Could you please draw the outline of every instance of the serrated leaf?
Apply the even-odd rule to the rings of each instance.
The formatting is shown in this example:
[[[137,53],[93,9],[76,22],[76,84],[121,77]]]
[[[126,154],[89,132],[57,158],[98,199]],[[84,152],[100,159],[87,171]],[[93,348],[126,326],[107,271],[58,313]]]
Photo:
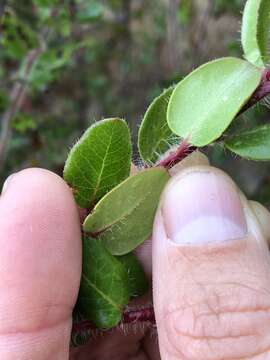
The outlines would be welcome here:
[[[270,160],[270,125],[265,125],[259,126],[254,129],[246,131],[228,138],[225,142],[225,146],[230,150],[235,153],[245,158],[252,160]]]
[[[146,293],[149,288],[149,283],[146,277],[146,275],[142,266],[139,261],[134,254],[130,253],[130,254],[125,255],[117,257],[117,258],[125,267],[126,268],[129,280],[128,279],[129,289],[130,295],[134,297],[140,296]]]
[[[89,208],[110,190],[123,180],[129,175],[131,162],[131,143],[129,130],[125,121],[117,118],[112,119],[106,119],[96,123],[87,130],[70,152],[65,165],[64,172],[64,179],[71,185],[74,190],[74,196],[80,207]]]
[[[242,107],[247,101],[258,86],[261,80],[262,70],[255,67],[246,61],[235,58],[229,57],[209,62],[199,67],[178,84],[173,92],[169,102],[167,116],[168,124],[173,132],[182,137],[187,139],[188,142],[196,146],[204,146],[219,138],[232,121]]]
[[[113,256],[109,253],[99,240],[90,238],[84,238],[83,243],[83,262],[82,275],[78,301],[78,308],[85,318],[92,321],[98,328],[110,328],[118,324],[121,318],[123,308],[129,302],[129,288],[127,272],[124,266]]]
[[[173,133],[169,127],[167,123],[167,109],[170,97],[173,90],[173,86],[167,89],[152,102],[148,108],[145,114],[140,127],[138,137],[138,148],[141,156],[144,161],[150,164],[154,163],[158,160],[159,156],[166,152],[171,146],[171,145],[175,143],[176,137]]]
[[[243,15],[241,35],[242,46],[244,51],[245,58],[253,64],[260,67],[264,67],[269,60],[270,18],[270,4],[269,0],[248,0],[246,3]]]
[[[152,231],[152,227],[155,213],[161,193],[165,185],[169,178],[168,172],[163,168],[153,168],[141,172],[127,179],[108,193],[95,207],[85,220],[83,226],[84,231],[88,232],[102,240],[105,245],[110,252],[115,255],[123,255],[131,251],[149,237]]]

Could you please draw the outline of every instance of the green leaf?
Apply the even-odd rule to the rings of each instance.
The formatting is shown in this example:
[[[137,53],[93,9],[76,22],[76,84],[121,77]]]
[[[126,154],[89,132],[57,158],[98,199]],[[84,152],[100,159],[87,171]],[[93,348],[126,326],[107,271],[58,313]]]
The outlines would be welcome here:
[[[51,7],[58,4],[56,3],[59,3],[59,0],[33,0],[33,3],[38,7]]]
[[[243,132],[233,136],[229,138],[225,141],[225,145],[228,149],[237,154],[245,158],[252,160],[270,160],[270,125],[269,124],[265,125],[259,126],[254,129]]]
[[[245,58],[253,64],[260,67],[264,67],[269,60],[269,51],[270,17],[270,4],[269,0],[248,0],[246,3],[243,15],[241,35],[242,46],[245,54]]]
[[[118,324],[121,319],[122,312],[124,307],[129,302],[129,289],[127,272],[124,266],[113,256],[108,252],[99,240],[85,237],[83,241],[83,262],[82,275],[78,301],[78,307],[80,311],[87,319],[92,321],[98,328],[110,328]]]
[[[19,112],[13,120],[12,123],[12,128],[16,130],[18,132],[23,134],[30,130],[35,130],[37,127],[37,121],[36,121],[28,114],[21,112]]]
[[[82,46],[80,43],[71,43],[69,44],[65,44],[65,46],[53,49],[49,49],[42,53],[35,62],[28,77],[28,81],[31,86],[36,90],[42,89],[50,83],[56,79],[62,69],[71,63],[73,53]],[[24,74],[27,63],[23,63],[19,72],[19,76],[23,76],[21,75]]]
[[[78,6],[78,12],[77,10],[76,16],[80,22],[90,22],[95,21],[99,19],[103,16],[104,10],[105,10],[103,5],[98,1],[89,0],[87,1],[79,1]]]
[[[127,271],[128,277],[129,291],[130,295],[134,297],[141,296],[146,293],[149,288],[149,283],[147,279],[143,268],[139,261],[134,254],[131,253],[126,255],[117,257],[117,258],[125,267]]]
[[[258,41],[259,47],[261,51],[263,63],[267,65],[270,59],[269,52],[270,30],[270,4],[269,0],[261,0],[261,4],[259,12],[258,25]]]
[[[167,123],[167,109],[169,100],[173,90],[173,86],[167,89],[151,103],[147,110],[145,114],[139,130],[138,139],[138,146],[140,154],[143,160],[150,164],[152,164],[156,162],[160,156],[164,153],[175,143],[176,137],[172,132],[169,127]]]
[[[110,190],[124,180],[129,175],[131,162],[131,143],[129,130],[125,121],[120,119],[115,118],[113,119],[106,119],[96,123],[89,128],[75,145],[70,152],[64,168],[64,179],[71,185],[74,190],[74,196],[80,207],[89,208]]]
[[[141,172],[128,178],[105,196],[95,207],[93,211],[85,220],[83,227],[84,231],[100,238],[111,253],[115,255],[123,255],[131,251],[139,245],[151,235],[154,217],[161,193],[165,185],[169,178],[168,172],[163,168],[153,168]]]
[[[245,104],[259,84],[261,79],[262,71],[245,61],[235,58],[229,57],[216,60],[205,64],[194,71],[178,84],[173,92],[169,102],[167,116],[168,123],[173,132],[182,137],[187,139],[188,142],[196,146],[204,146],[219,138],[224,131],[229,125],[242,107]]]
[[[0,44],[1,48],[1,57],[6,57],[14,59],[19,60],[23,59],[29,50],[37,46],[38,46],[37,35],[33,28],[25,21],[21,18],[13,11],[12,11],[11,7],[7,7],[2,21],[1,28]]]

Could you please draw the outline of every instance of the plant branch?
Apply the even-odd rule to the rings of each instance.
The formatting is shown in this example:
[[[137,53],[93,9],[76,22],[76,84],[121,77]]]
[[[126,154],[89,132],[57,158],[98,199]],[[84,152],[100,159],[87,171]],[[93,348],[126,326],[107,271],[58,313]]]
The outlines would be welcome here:
[[[25,69],[24,73],[23,80],[17,80],[14,85],[11,91],[10,96],[10,105],[3,114],[1,123],[2,123],[0,138],[0,168],[3,167],[6,158],[8,145],[11,135],[11,124],[14,117],[16,115],[24,101],[26,92],[27,83],[27,79],[35,62],[35,61],[41,52],[41,47],[30,51],[27,56],[25,60]]]
[[[183,139],[180,144],[176,149],[172,151],[170,150],[165,157],[156,164],[155,167],[163,167],[167,169],[169,169],[185,158],[185,157],[193,152],[193,151],[197,149],[189,144],[187,139]]]
[[[98,329],[91,321],[85,320],[81,321],[77,323],[73,324],[72,333],[75,334],[82,334],[83,332],[92,331],[96,333],[98,331],[101,333],[111,331],[116,328],[120,328],[125,325],[129,325],[141,323],[147,323],[152,326],[155,326],[155,317],[154,312],[153,305],[149,305],[141,308],[127,308],[123,313],[122,319],[120,323],[116,327],[108,329]]]
[[[25,65],[24,66],[24,71],[21,79],[16,80],[11,90],[9,97],[9,105],[2,116],[1,122],[0,145],[0,169],[3,168],[6,159],[9,141],[10,141],[12,130],[12,126],[11,126],[13,118],[14,118],[24,102],[26,96],[28,81],[29,76],[34,65],[36,61],[46,48],[46,43],[48,39],[51,32],[49,28],[45,27],[41,31],[39,35],[40,42],[39,46],[35,49],[30,50],[23,61]],[[57,15],[57,8],[53,8],[51,12],[51,16],[54,17]]]
[[[187,156],[193,152],[196,148],[188,143],[188,139],[184,139],[177,148],[168,152],[163,159],[158,162],[155,166],[161,166],[169,169],[185,158]],[[260,84],[253,94],[249,100],[243,107],[239,112],[237,116],[241,115],[242,113],[246,111],[257,103],[265,97],[270,94],[270,69],[265,69],[262,75]]]
[[[240,111],[238,114],[239,115],[246,111],[247,110],[252,107],[261,100],[265,97],[270,94],[270,69],[265,69],[262,75],[262,78],[260,84],[253,94],[249,100]]]

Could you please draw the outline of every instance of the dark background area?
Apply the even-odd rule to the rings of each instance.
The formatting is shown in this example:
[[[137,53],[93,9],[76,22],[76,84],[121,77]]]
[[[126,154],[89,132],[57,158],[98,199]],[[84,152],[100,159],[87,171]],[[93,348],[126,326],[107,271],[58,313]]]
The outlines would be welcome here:
[[[23,168],[35,166],[47,168],[60,174],[69,149],[90,124],[105,117],[123,117],[129,122],[135,144],[139,124],[150,101],[165,88],[178,81],[196,67],[209,60],[224,56],[241,56],[240,33],[241,11],[246,0],[56,0],[12,0],[5,2],[1,1],[0,8],[1,20],[0,49],[0,120],[1,124],[0,141],[0,186],[8,175]],[[205,150],[214,164],[227,170],[249,196],[270,205],[270,190],[269,163],[248,162],[235,157],[216,144]],[[233,126],[244,127],[267,121],[270,116],[266,101],[241,116]],[[19,101],[14,103],[20,89]],[[137,152],[134,145],[135,162]]]

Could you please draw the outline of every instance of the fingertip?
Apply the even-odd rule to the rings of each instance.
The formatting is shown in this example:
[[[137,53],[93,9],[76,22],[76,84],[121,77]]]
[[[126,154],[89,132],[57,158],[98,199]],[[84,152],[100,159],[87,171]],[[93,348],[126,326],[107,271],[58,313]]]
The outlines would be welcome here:
[[[1,331],[33,331],[42,326],[49,326],[71,316],[72,308],[76,300],[80,281],[81,269],[81,247],[79,214],[70,189],[61,177],[47,170],[36,168],[30,168],[12,175],[0,198],[0,225],[1,233],[0,244],[1,248],[0,261],[0,276],[2,280],[0,301]]]
[[[270,243],[270,213],[267,208],[263,206],[263,205],[256,201],[251,201],[251,199],[248,203],[252,211],[256,217],[261,227],[262,232],[265,238],[268,242],[268,247]]]
[[[62,194],[65,193],[71,193],[70,189],[64,180],[58,175],[49,170],[44,169],[40,168],[28,168],[12,174],[6,179],[3,185],[1,196],[1,199],[9,193],[15,189],[20,188],[22,191],[25,187],[29,188],[32,186],[34,191],[37,187],[40,191],[41,188],[54,191],[55,189],[60,190]]]
[[[216,354],[225,358],[251,357],[254,351],[263,353],[262,347],[268,340],[269,317],[266,310],[259,318],[260,310],[269,307],[269,298],[267,290],[269,286],[269,255],[261,230],[261,226],[250,209],[250,205],[230,178],[220,170],[207,166],[198,166],[180,171],[170,182],[164,192],[156,217],[153,235],[153,290],[155,311],[161,352],[164,358],[176,359],[180,357],[187,357],[201,358],[202,354]],[[246,333],[247,329],[253,331],[256,336],[255,343],[251,343]],[[235,338],[231,337],[232,333],[236,334]],[[239,337],[243,340],[240,344]]]

